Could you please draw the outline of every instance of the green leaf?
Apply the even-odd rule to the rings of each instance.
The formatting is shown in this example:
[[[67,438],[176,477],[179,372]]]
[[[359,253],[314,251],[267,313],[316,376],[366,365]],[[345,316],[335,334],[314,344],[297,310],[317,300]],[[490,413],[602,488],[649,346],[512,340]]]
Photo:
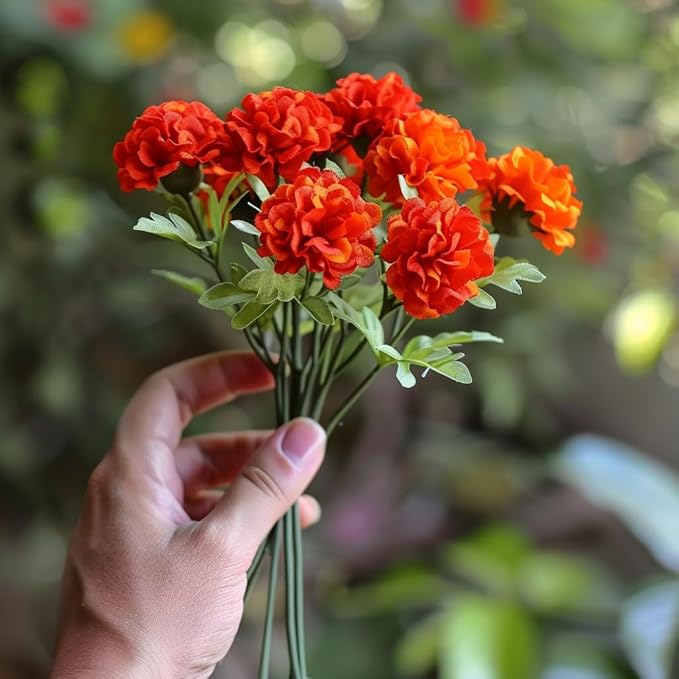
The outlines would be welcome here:
[[[323,325],[333,325],[335,321],[329,305],[324,299],[316,296],[309,296],[300,301],[301,304],[315,321]]]
[[[364,323],[364,333],[371,347],[375,350],[380,345],[384,344],[384,329],[380,320],[370,307],[363,307],[362,312]]]
[[[247,273],[239,282],[239,287],[244,290],[255,292],[257,301],[264,304],[270,304],[277,300],[285,302],[292,300],[294,297],[299,277],[295,275],[287,274],[279,274],[272,270],[257,269]]]
[[[343,169],[336,163],[330,159],[326,159],[325,165],[325,169],[333,172],[341,179],[345,178],[345,173]]]
[[[591,501],[617,515],[650,551],[659,563],[669,570],[679,573],[679,477],[673,470],[649,458],[627,445],[595,435],[581,435],[571,439],[554,459],[552,469],[558,479],[575,487]]]
[[[139,219],[133,230],[150,233],[161,237],[184,242],[197,249],[203,249],[213,244],[213,241],[208,241],[198,240],[194,231],[190,224],[178,214],[170,212],[167,217],[152,212],[149,218],[143,217]]]
[[[231,280],[234,284],[238,285],[242,278],[247,274],[247,270],[241,265],[237,263],[232,263],[229,265],[229,269],[231,276]]]
[[[498,233],[491,233],[489,239],[494,249],[497,249],[498,244],[500,240],[501,235]]]
[[[358,284],[362,280],[362,276],[358,274],[350,274],[343,277],[341,282],[340,289],[343,291],[349,290]]]
[[[223,310],[230,306],[243,303],[252,300],[256,295],[252,292],[243,290],[234,284],[226,282],[222,282],[212,287],[203,293],[198,302],[204,307],[215,310]]]
[[[434,361],[428,362],[426,367],[456,382],[464,384],[472,384],[472,376],[467,366],[459,361],[452,358],[446,359],[441,359]]]
[[[489,333],[482,331],[458,331],[450,333],[440,333],[434,337],[424,336],[418,336],[411,339],[406,346],[403,353],[405,357],[416,351],[424,347],[439,348],[478,342],[486,342],[503,343],[502,339]]]
[[[242,220],[232,220],[231,225],[238,230],[244,233],[258,237],[261,235],[259,230],[255,226],[249,222]]]
[[[488,293],[484,290],[480,288],[479,294],[472,298],[468,300],[468,304],[469,303],[476,307],[488,310],[492,310],[496,308],[496,302],[494,298]]]
[[[244,250],[247,256],[258,268],[268,270],[273,270],[273,263],[270,259],[266,259],[262,257],[258,254],[254,248],[247,243],[242,243],[243,250]]]
[[[396,376],[402,387],[407,388],[411,388],[415,386],[416,382],[416,378],[412,373],[410,367],[410,363],[405,361],[398,361]]]
[[[268,189],[261,179],[255,175],[247,174],[246,176],[247,180],[251,187],[262,203],[270,197],[270,193]]]
[[[535,266],[525,261],[517,261],[510,257],[504,257],[495,264],[495,271],[491,276],[478,280],[477,284],[481,287],[488,285],[494,285],[514,294],[521,295],[523,291],[518,281],[523,281],[533,283],[539,283],[545,280],[545,275]]]
[[[407,200],[409,199],[418,197],[418,192],[417,188],[410,186],[405,179],[404,175],[398,175],[398,179],[399,185],[403,198]]]
[[[533,679],[537,676],[538,656],[537,634],[531,619],[516,603],[470,595],[457,599],[450,611],[444,627],[441,648],[439,676],[443,679]]]
[[[251,299],[236,313],[232,319],[231,324],[232,328],[238,330],[244,329],[250,325],[270,310],[276,303],[270,304],[264,304]]]
[[[152,273],[169,281],[182,288],[199,296],[203,294],[207,288],[207,285],[204,280],[196,277],[189,277],[173,271],[157,269],[153,269]]]
[[[679,652],[679,582],[675,579],[655,583],[637,593],[628,600],[623,609],[620,631],[620,638],[632,664],[640,676],[646,679],[675,679]]]

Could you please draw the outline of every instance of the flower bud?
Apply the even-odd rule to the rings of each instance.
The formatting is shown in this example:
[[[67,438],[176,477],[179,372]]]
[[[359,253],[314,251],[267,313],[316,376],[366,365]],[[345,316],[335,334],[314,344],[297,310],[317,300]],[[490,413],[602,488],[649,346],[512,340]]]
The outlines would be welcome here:
[[[202,170],[200,165],[190,166],[180,164],[179,168],[173,172],[161,178],[160,182],[165,190],[173,194],[177,194],[186,196],[196,190],[202,181],[203,175]]]

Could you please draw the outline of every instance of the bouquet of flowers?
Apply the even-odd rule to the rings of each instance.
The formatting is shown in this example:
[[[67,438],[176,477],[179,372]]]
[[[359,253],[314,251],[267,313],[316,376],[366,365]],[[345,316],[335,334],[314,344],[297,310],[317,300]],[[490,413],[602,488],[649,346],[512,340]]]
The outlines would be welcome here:
[[[199,304],[225,315],[275,376],[275,406],[278,425],[300,415],[315,418],[331,433],[381,369],[393,367],[399,383],[408,389],[416,383],[416,372],[436,374],[465,385],[472,379],[459,347],[468,343],[502,341],[488,332],[447,329],[434,336],[407,336],[415,320],[447,317],[466,302],[485,309],[496,308],[489,286],[521,295],[520,281],[539,283],[545,276],[531,263],[497,255],[500,236],[529,233],[557,255],[574,244],[573,231],[581,211],[570,169],[529,148],[518,146],[501,157],[487,157],[485,145],[453,117],[420,106],[421,98],[394,72],[379,78],[353,72],[324,95],[281,87],[248,96],[222,119],[201,102],[170,101],[145,109],[113,151],[122,190],[159,191],[170,205],[167,214],[140,218],[134,229],[174,240],[195,254],[208,275],[154,271],[196,295]],[[307,679],[303,624],[302,551],[298,510],[293,506],[261,547],[249,571],[249,585],[270,553],[269,592],[258,677],[269,677],[269,660],[281,555],[284,561],[286,622],[291,678]],[[334,382],[365,350],[371,353],[373,366],[340,407],[330,414],[324,407]]]

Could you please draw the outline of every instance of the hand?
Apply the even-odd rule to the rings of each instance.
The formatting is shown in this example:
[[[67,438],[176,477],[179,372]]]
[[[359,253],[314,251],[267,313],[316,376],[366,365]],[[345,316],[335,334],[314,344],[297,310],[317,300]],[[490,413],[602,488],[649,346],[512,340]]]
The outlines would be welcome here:
[[[320,466],[325,450],[325,431],[308,418],[295,420],[272,433],[251,432],[221,433],[182,439],[182,431],[192,416],[241,395],[273,388],[273,377],[253,354],[219,353],[177,364],[152,375],[135,395],[121,418],[112,448],[92,474],[66,561],[54,678],[180,678],[207,677],[230,648],[241,619],[247,571],[257,549],[275,523],[298,498],[303,526],[319,518],[318,503],[306,496],[299,497]],[[231,483],[224,493],[213,488]]]

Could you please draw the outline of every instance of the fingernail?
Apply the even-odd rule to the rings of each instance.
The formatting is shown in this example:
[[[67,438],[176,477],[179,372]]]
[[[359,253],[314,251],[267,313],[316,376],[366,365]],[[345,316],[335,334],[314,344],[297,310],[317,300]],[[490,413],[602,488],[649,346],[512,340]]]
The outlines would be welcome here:
[[[300,418],[291,422],[288,426],[282,441],[281,445],[283,453],[294,463],[298,463],[302,461],[304,457],[318,447],[319,443],[325,438],[325,431],[314,421],[307,418]]]

